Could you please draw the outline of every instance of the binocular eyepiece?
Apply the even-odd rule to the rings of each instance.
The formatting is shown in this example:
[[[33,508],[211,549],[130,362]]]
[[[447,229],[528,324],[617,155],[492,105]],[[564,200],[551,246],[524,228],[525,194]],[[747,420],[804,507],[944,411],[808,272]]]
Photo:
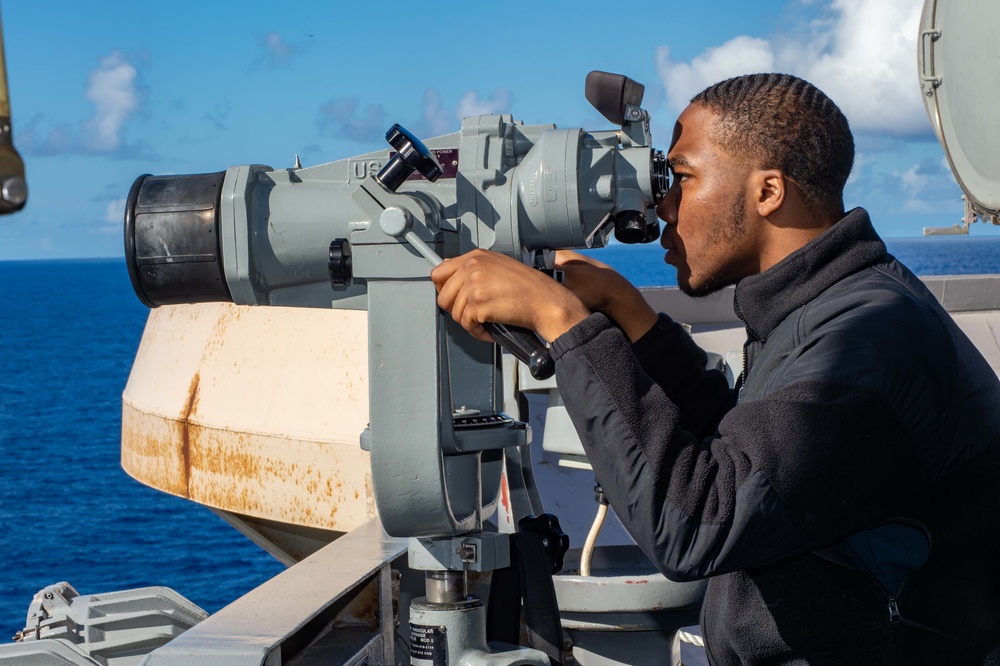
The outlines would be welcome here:
[[[654,150],[651,153],[651,162],[650,169],[653,198],[653,205],[642,210],[621,210],[614,215],[614,233],[616,240],[625,244],[649,243],[659,239],[660,229],[654,206],[666,195],[668,187],[668,169],[666,159],[662,151]]]

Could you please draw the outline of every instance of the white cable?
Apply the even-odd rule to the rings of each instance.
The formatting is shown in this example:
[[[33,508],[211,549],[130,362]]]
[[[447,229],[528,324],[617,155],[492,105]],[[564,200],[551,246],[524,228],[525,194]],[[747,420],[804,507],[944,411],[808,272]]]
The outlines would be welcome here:
[[[680,640],[686,643],[699,647],[704,647],[704,642],[703,637],[683,630],[678,630],[677,635]]]
[[[597,513],[593,524],[588,535],[581,554],[580,574],[584,576],[591,576],[591,561],[596,544],[597,539],[608,512],[608,504],[604,503],[599,503]]]

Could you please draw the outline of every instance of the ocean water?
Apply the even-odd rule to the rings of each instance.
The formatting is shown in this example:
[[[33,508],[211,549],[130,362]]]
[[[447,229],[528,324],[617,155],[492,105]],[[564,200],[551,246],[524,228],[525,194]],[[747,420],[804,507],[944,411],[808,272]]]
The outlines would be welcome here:
[[[283,567],[205,508],[143,486],[126,475],[119,466],[120,399],[148,312],[135,298],[122,260],[0,262],[0,284],[6,296],[0,310],[0,629],[0,643],[24,626],[27,607],[34,593],[53,582],[68,581],[83,595],[152,585],[168,585],[211,613],[281,571]],[[920,275],[1000,273],[1000,238],[948,237],[889,240],[890,250]],[[595,253],[640,286],[676,284],[673,269],[662,262],[662,251],[656,246],[614,246]]]
[[[153,585],[168,585],[211,612],[283,570],[282,565],[236,532],[206,508],[143,486],[123,472],[119,460],[121,397],[149,310],[135,298],[123,260],[111,261],[0,262],[0,284],[7,295],[0,309],[0,563],[0,642],[5,642],[23,626],[33,593],[50,584],[68,580],[82,595]]]
[[[941,275],[991,273],[1000,272],[1000,237],[953,236],[947,237],[930,237],[885,239],[889,252],[906,265],[917,275]],[[636,246],[614,245],[609,247],[585,252],[615,268],[637,286],[676,286],[676,274],[673,267],[663,262],[663,251],[657,243]]]

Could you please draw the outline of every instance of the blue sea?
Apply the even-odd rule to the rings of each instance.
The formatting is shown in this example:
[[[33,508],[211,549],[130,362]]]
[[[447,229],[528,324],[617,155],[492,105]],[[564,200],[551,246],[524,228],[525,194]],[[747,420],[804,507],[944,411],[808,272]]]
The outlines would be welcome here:
[[[67,580],[83,595],[159,584],[172,587],[211,613],[281,571],[283,567],[205,508],[143,486],[126,475],[119,466],[120,400],[148,312],[134,295],[122,260],[70,261],[0,262],[0,283],[8,301],[0,307],[0,563],[0,643],[22,628],[32,594],[52,583]],[[921,275],[1000,273],[1000,237],[940,237],[889,240],[890,251]],[[640,286],[676,284],[673,269],[662,262],[662,251],[656,246],[614,246],[595,253]]]

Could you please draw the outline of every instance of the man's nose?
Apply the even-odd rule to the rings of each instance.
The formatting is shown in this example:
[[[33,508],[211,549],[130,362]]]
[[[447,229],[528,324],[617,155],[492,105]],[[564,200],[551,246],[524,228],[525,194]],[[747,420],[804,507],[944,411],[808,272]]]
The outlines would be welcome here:
[[[672,184],[663,198],[656,207],[657,216],[668,224],[677,224],[677,217],[680,195],[679,188],[676,184]]]

